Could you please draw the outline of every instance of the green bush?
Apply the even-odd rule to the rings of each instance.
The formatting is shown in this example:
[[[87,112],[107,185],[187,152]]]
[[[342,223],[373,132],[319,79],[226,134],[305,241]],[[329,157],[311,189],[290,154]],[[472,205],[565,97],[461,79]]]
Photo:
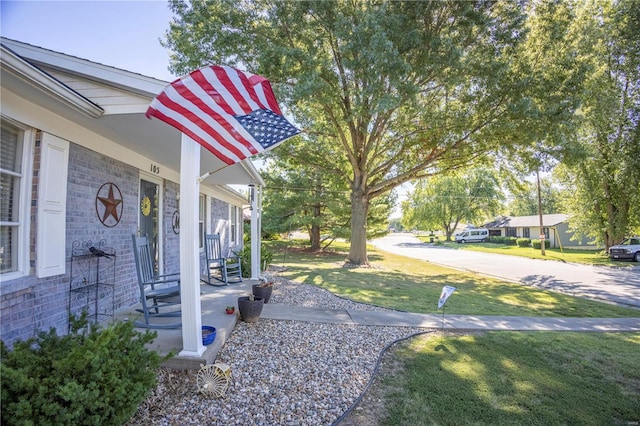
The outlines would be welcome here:
[[[499,244],[503,244],[504,238],[505,237],[499,236],[490,236],[489,238],[489,242],[492,243]]]
[[[531,240],[532,246],[535,249],[541,249],[541,240],[537,239]],[[545,240],[544,245],[545,243],[545,248],[550,248],[550,242],[549,240]]]
[[[245,242],[245,244],[241,250],[236,252],[240,257],[242,273],[243,278],[249,278],[251,275],[251,247],[250,242]],[[261,268],[264,270],[272,263],[274,255],[273,251],[267,246],[263,244],[260,251],[261,253]]]
[[[489,242],[492,243],[508,245],[516,245],[517,238],[516,237],[496,236],[492,236],[490,237],[489,238]]]
[[[1,415],[3,424],[38,425],[120,425],[129,420],[156,382],[156,371],[163,359],[155,352],[147,350],[145,345],[153,341],[158,333],[148,331],[144,333],[136,332],[132,322],[117,322],[103,329],[98,325],[88,325],[86,312],[78,318],[70,317],[71,333],[65,336],[58,336],[53,328],[48,333],[40,331],[36,337],[16,342],[11,351],[4,342],[0,342]]]
[[[531,239],[529,238],[517,238],[516,243],[518,247],[529,247],[531,244]]]

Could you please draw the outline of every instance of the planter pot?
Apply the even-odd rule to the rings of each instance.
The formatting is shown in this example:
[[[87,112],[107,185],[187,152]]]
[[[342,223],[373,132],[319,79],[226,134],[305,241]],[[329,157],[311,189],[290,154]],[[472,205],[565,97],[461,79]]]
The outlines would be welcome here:
[[[215,340],[216,334],[216,328],[211,326],[202,326],[202,337],[203,345],[207,345],[211,344]]]
[[[259,319],[264,303],[264,299],[255,297],[255,300],[251,301],[248,296],[238,297],[238,309],[242,320],[246,322],[255,322]]]
[[[272,293],[273,287],[269,286],[253,285],[252,287],[253,295],[257,298],[262,298],[264,299],[264,303],[268,303]]]

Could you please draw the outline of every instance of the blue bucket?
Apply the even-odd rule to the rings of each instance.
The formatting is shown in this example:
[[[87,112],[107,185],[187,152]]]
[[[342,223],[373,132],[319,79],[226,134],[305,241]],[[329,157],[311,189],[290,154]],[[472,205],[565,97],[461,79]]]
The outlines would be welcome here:
[[[211,344],[215,340],[216,334],[216,328],[211,326],[202,326],[202,337],[203,345],[207,345]]]

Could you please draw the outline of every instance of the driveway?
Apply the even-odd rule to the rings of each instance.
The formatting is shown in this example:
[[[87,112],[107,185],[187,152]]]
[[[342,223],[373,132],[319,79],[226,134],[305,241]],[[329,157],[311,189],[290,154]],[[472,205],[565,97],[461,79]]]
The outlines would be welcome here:
[[[619,304],[640,307],[640,266],[626,267],[614,267],[583,265],[525,258],[521,257],[454,249],[423,243],[411,233],[393,233],[370,242],[381,250],[434,263],[550,290],[587,298],[610,301]]]

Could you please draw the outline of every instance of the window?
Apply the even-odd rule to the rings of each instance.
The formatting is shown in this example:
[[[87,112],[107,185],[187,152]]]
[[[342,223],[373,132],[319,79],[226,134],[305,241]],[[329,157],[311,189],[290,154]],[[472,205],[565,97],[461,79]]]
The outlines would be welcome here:
[[[508,227],[507,229],[506,227],[506,236],[509,237],[516,237],[517,235],[517,228],[512,227]]]
[[[523,238],[530,238],[530,229],[529,227],[525,227],[524,229],[523,227]]]
[[[28,209],[31,203],[28,198],[30,186],[30,161],[28,161],[31,145],[30,140],[32,133],[2,117],[1,121],[0,180],[0,274],[19,273],[26,274],[28,270],[28,231],[30,211]]]
[[[237,245],[238,243],[237,239],[238,225],[237,227],[238,221],[238,208],[235,206],[230,206],[230,245]]]
[[[206,204],[206,196],[200,193],[199,198],[199,248],[204,250],[204,236],[205,232]]]

